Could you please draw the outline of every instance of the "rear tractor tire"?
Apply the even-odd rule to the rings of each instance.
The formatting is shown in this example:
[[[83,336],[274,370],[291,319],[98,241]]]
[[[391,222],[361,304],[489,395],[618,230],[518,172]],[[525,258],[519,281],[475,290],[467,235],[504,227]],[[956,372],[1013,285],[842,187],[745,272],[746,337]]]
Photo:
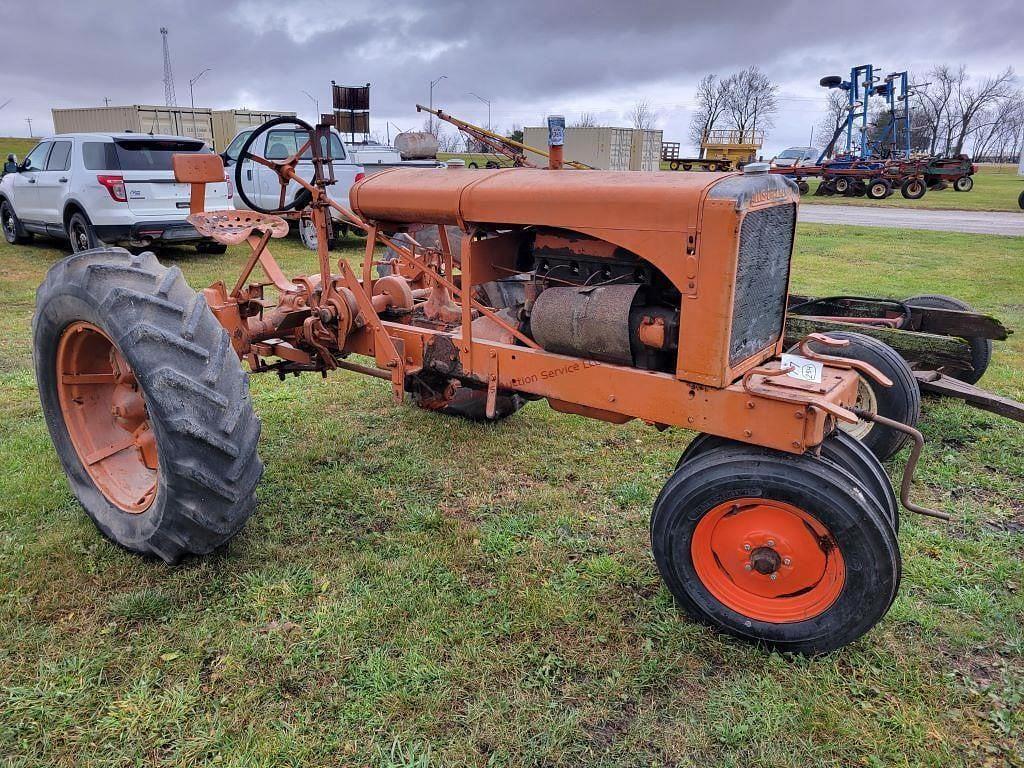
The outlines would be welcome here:
[[[527,403],[526,399],[517,393],[499,391],[496,396],[494,418],[488,418],[486,412],[487,390],[459,384],[454,380],[445,381],[443,377],[430,376],[426,378],[417,378],[410,388],[410,396],[413,403],[418,407],[446,415],[453,416],[476,422],[501,421],[513,415]]]
[[[256,453],[260,427],[249,396],[248,381],[226,333],[208,308],[202,295],[192,291],[177,267],[164,268],[151,252],[135,255],[120,247],[79,252],[53,265],[37,292],[33,331],[35,373],[45,420],[72,491],[102,533],[121,547],[173,563],[190,554],[204,554],[225,543],[240,530],[255,508],[254,491],[264,468]]]
[[[838,331],[827,333],[832,338],[849,340],[850,345],[839,348],[825,348],[811,343],[811,348],[820,353],[859,360],[872,365],[893,382],[892,386],[886,387],[864,376],[859,377],[857,408],[883,416],[910,426],[916,426],[920,416],[920,389],[908,364],[893,348],[867,335],[854,332]],[[909,439],[907,434],[861,419],[855,424],[840,422],[840,428],[861,442],[883,462],[900,450]]]
[[[808,454],[794,455],[732,442],[700,453],[683,463],[669,480],[654,505],[651,524],[652,548],[661,577],[681,607],[693,618],[729,634],[785,652],[818,654],[830,652],[858,639],[884,617],[898,590],[901,573],[900,556],[894,528],[885,518],[881,503],[857,477],[831,462]]]

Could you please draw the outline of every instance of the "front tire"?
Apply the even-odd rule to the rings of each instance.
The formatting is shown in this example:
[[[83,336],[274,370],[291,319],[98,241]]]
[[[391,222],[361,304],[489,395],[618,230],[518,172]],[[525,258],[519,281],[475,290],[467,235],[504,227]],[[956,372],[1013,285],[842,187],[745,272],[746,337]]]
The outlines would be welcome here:
[[[5,199],[0,202],[0,221],[6,242],[12,245],[28,244],[32,239],[32,234],[24,230],[10,203]]]
[[[37,292],[33,328],[35,373],[44,415],[55,448],[76,497],[104,535],[126,549],[174,563],[187,554],[206,554],[236,535],[255,508],[254,491],[263,469],[256,452],[260,426],[248,395],[248,382],[227,334],[176,267],[165,269],[151,252],[135,255],[121,248],[101,248],[72,255],[53,266]]]
[[[956,179],[954,183],[954,190],[958,192],[968,192],[972,190],[974,185],[973,178],[969,176],[964,176]]]
[[[97,235],[94,228],[86,215],[80,211],[76,211],[69,217],[66,227],[66,234],[70,242],[73,254],[100,247],[104,245]]]
[[[672,476],[657,499],[652,516],[652,548],[662,579],[681,607],[693,618],[749,642],[761,643],[781,651],[814,654],[827,653],[856,640],[883,618],[899,587],[900,557],[893,527],[884,519],[878,503],[854,476],[836,466],[808,455],[793,455],[736,443],[708,451],[684,463]]]

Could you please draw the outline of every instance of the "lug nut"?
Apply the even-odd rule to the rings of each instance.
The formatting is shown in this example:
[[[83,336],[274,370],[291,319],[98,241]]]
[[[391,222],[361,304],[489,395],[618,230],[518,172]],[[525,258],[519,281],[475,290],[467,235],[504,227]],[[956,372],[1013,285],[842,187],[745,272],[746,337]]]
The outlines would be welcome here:
[[[777,573],[774,573],[774,572],[770,574],[770,578],[773,582],[774,581],[777,579]]]
[[[744,568],[746,571],[750,571],[752,568],[752,567],[750,563],[746,563],[748,564],[745,564]]]
[[[788,566],[791,565],[791,559],[787,557],[783,559],[783,563]]]
[[[744,549],[745,551],[749,551],[751,550],[751,546],[748,542],[747,544],[744,544]]]
[[[771,539],[769,539],[767,543],[768,546],[770,547],[774,547],[775,545],[775,541]]]

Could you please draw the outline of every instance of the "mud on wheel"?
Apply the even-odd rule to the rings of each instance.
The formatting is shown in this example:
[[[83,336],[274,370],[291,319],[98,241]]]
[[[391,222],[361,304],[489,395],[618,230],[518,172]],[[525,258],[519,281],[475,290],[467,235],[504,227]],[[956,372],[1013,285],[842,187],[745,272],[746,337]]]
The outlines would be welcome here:
[[[898,589],[901,571],[897,537],[878,499],[854,474],[809,454],[795,455],[739,444],[729,444],[705,450],[681,464],[656,500],[651,521],[652,548],[662,579],[681,607],[692,617],[725,632],[784,651],[812,654],[828,652],[850,643],[872,628],[886,613]]]
[[[35,372],[46,423],[73,492],[103,534],[133,552],[155,555],[172,564],[187,554],[203,554],[226,542],[243,526],[255,507],[254,490],[263,469],[256,452],[260,426],[249,399],[248,382],[228,337],[200,295],[190,288],[177,267],[163,268],[152,253],[134,255],[121,248],[102,248],[74,254],[53,266],[37,293],[33,327]]]

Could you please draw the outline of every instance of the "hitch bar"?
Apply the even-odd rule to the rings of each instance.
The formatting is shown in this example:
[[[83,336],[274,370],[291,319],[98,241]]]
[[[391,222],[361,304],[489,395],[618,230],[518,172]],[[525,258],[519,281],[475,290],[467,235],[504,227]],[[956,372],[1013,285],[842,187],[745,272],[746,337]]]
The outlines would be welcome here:
[[[910,490],[915,470],[924,446],[924,438],[921,432],[915,428],[892,419],[855,408],[854,413],[860,418],[907,434],[913,439],[914,444],[904,470],[900,490],[900,501],[904,508],[911,512],[947,521],[952,520],[949,513],[920,506],[910,501]]]

